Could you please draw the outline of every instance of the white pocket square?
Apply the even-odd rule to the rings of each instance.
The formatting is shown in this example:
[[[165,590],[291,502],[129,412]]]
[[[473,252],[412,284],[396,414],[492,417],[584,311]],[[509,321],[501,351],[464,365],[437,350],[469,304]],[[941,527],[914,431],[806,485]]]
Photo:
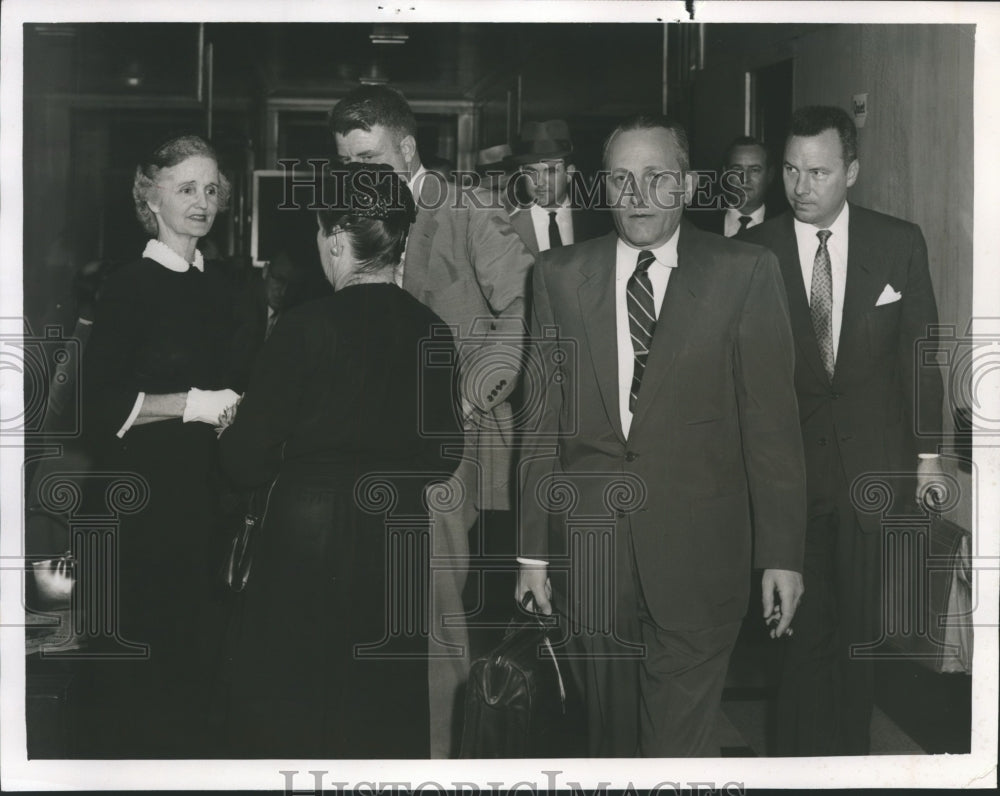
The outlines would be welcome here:
[[[899,301],[902,297],[902,294],[894,290],[890,284],[886,284],[881,294],[876,301],[876,307],[881,306]]]

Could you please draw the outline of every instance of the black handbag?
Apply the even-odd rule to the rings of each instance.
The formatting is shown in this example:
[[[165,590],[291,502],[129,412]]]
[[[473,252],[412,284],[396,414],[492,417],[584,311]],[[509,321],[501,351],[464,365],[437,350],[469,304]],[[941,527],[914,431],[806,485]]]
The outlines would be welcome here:
[[[486,656],[479,658],[472,664],[466,693],[461,758],[572,757],[575,736],[567,710],[567,683],[549,636],[558,625],[558,617],[525,612],[512,620],[501,643]]]
[[[276,478],[270,485],[253,491],[249,496],[242,525],[233,536],[222,571],[223,582],[234,592],[240,592],[245,588],[250,576],[255,548],[259,543],[259,537],[262,533],[271,494],[276,483]]]

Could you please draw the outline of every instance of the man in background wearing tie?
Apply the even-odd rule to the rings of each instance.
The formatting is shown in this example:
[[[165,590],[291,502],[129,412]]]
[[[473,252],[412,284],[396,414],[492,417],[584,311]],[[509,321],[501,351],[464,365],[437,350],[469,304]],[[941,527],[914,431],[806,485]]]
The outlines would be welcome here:
[[[430,690],[431,757],[442,758],[457,752],[458,737],[453,722],[457,699],[469,668],[468,629],[454,618],[463,615],[462,591],[468,571],[469,532],[484,511],[508,511],[514,425],[509,397],[517,382],[523,345],[526,281],[535,259],[511,228],[505,212],[485,190],[474,201],[439,174],[424,169],[416,144],[417,122],[404,96],[388,86],[362,86],[348,93],[332,110],[330,120],[338,155],[343,162],[385,163],[407,179],[418,209],[409,233],[398,283],[452,327],[459,346],[456,353],[458,388],[465,433],[465,449],[449,487],[460,504],[447,511],[432,511],[434,557],[449,563],[443,570],[432,570]]]
[[[525,122],[510,161],[519,169],[512,179],[517,190],[519,204],[509,210],[511,223],[528,248],[534,253],[577,243],[607,232],[606,214],[596,209],[576,206],[570,193],[573,176],[580,177],[572,163],[573,148],[567,124],[562,119],[542,122]]]
[[[851,654],[851,646],[876,641],[880,635],[882,533],[879,515],[857,512],[851,498],[851,482],[867,473],[917,473],[917,498],[922,501],[941,471],[932,440],[916,438],[915,429],[941,432],[942,382],[937,367],[915,368],[916,342],[929,336],[937,316],[924,239],[917,225],[848,203],[847,192],[859,174],[857,129],[849,115],[838,107],[802,107],[793,114],[784,153],[783,180],[791,211],[747,232],[742,239],[769,247],[780,259],[796,344],[795,378],[806,458],[809,506],[804,577],[807,594],[796,617],[794,636],[789,640],[778,700],[778,755],[868,754],[874,695],[872,662]]]
[[[286,250],[281,250],[259,271],[253,268],[246,274],[245,281],[239,290],[235,309],[237,330],[234,343],[236,379],[235,383],[239,390],[244,388],[260,351],[283,313],[303,300],[303,292],[299,289],[304,281],[302,267],[296,264]]]
[[[532,298],[533,356],[545,375],[538,430],[525,440],[522,461],[519,600],[530,592],[537,609],[549,614],[553,607],[583,629],[571,638],[583,660],[590,756],[718,756],[720,749],[715,730],[727,666],[748,602],[751,563],[764,570],[762,618],[775,638],[787,632],[802,590],[801,567],[805,513],[804,465],[794,392],[792,339],[777,261],[767,250],[707,233],[680,219],[693,188],[685,129],[662,117],[636,117],[616,127],[604,147],[604,168],[616,234],[544,253],[534,273]],[[607,511],[621,496],[613,485],[624,480],[634,484],[635,506]],[[574,490],[573,508],[546,505],[545,495],[567,494],[552,479]],[[579,517],[590,527],[601,516],[609,517],[596,538],[580,538]],[[611,560],[595,567],[588,551],[607,550]],[[757,535],[751,557],[751,518]]]
[[[768,208],[767,195],[774,178],[774,170],[771,165],[767,150],[755,137],[739,136],[728,146],[723,162],[723,181],[716,199],[723,203],[723,207],[716,209],[703,209],[693,208],[690,212],[691,220],[706,230],[732,237],[762,223],[765,217],[776,214]]]

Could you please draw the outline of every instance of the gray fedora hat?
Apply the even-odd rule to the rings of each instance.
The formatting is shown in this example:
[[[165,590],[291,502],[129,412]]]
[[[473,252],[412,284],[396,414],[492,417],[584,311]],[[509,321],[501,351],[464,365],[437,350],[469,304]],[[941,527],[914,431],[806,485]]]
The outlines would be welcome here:
[[[519,139],[514,145],[512,161],[518,166],[543,160],[567,158],[572,154],[573,149],[568,126],[564,120],[556,119],[540,122],[527,122],[523,125]]]

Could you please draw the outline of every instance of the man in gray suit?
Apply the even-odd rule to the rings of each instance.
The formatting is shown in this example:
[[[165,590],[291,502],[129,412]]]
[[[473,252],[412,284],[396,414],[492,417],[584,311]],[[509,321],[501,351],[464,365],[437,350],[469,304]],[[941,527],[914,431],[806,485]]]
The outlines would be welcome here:
[[[683,202],[694,190],[684,128],[662,117],[637,117],[618,126],[604,146],[609,198],[617,233],[543,254],[533,276],[532,322],[544,383],[538,432],[526,440],[522,469],[519,599],[530,593],[538,610],[566,612],[583,654],[590,756],[718,756],[720,749],[714,734],[727,666],[748,601],[751,564],[763,571],[761,612],[775,638],[788,632],[803,588],[801,575],[805,521],[805,474],[793,379],[793,342],[778,264],[766,249],[710,234],[681,221]]]
[[[450,558],[449,571],[433,573],[432,639],[463,647],[464,655],[430,659],[432,757],[446,757],[456,752],[452,721],[456,697],[468,671],[468,636],[465,628],[443,623],[442,616],[463,613],[461,594],[467,572],[468,532],[484,510],[510,510],[509,487],[514,416],[507,398],[517,383],[523,341],[526,279],[535,259],[511,228],[505,213],[484,191],[476,202],[440,176],[423,168],[416,144],[416,120],[402,94],[385,86],[363,86],[351,92],[334,107],[330,117],[338,154],[343,162],[386,163],[407,179],[417,204],[417,216],[409,234],[398,283],[439,315],[456,332],[459,391],[466,435],[463,457],[451,483],[455,493],[465,497],[454,511],[433,513],[433,555]]]

